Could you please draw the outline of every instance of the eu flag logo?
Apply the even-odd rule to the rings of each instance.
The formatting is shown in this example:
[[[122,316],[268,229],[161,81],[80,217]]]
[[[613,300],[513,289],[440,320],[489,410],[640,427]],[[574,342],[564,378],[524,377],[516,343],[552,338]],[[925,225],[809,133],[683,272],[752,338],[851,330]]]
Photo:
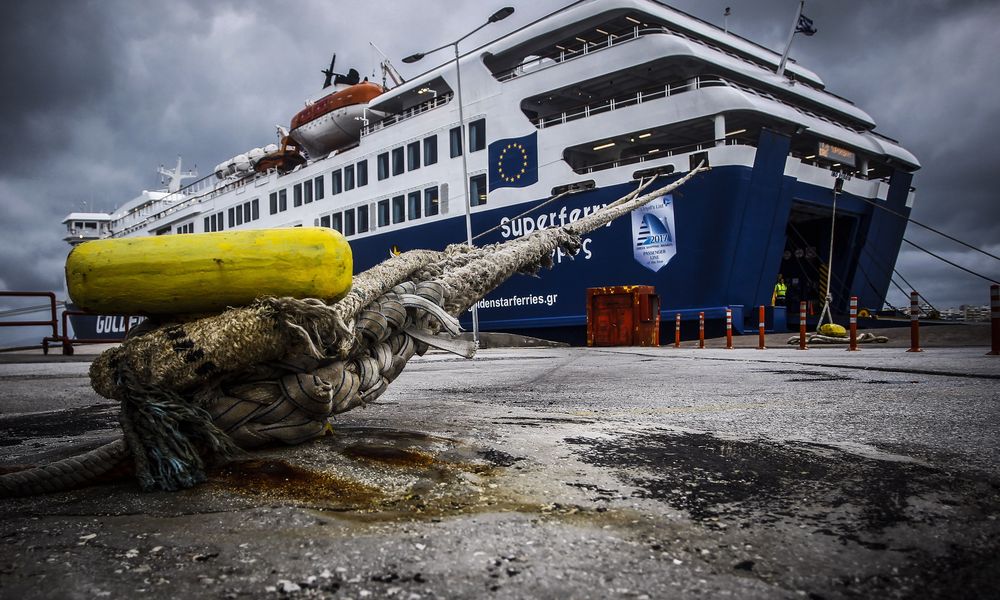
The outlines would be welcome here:
[[[505,187],[524,187],[536,183],[538,179],[537,142],[537,131],[523,137],[499,140],[489,145],[489,190]]]

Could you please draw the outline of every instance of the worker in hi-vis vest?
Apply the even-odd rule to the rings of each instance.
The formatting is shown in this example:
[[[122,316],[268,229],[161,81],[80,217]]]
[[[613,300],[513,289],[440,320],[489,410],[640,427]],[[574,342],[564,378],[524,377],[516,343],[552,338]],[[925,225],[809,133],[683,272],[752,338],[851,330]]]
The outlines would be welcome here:
[[[772,297],[772,306],[785,306],[787,291],[787,286],[784,281],[782,274],[778,274],[777,280]]]

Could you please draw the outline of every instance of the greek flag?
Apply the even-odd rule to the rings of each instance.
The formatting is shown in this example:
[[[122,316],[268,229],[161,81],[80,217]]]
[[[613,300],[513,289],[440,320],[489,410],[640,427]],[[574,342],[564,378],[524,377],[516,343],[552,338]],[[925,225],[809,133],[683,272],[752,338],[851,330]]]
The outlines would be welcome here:
[[[525,137],[502,139],[489,144],[488,152],[489,170],[489,190],[505,187],[525,187],[537,183],[538,177],[537,132],[533,132]]]
[[[814,27],[813,20],[802,14],[800,14],[798,22],[795,32],[797,33],[801,33],[807,36],[813,36],[818,30]]]

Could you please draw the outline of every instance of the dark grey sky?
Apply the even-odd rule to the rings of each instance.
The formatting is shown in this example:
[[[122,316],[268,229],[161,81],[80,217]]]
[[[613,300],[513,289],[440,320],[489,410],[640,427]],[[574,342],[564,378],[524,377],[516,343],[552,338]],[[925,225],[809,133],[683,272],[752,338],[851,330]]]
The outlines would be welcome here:
[[[65,253],[60,221],[70,210],[108,210],[159,184],[156,166],[173,163],[179,154],[205,174],[220,160],[274,140],[274,124],[287,124],[305,98],[317,92],[330,52],[338,52],[338,67],[370,74],[378,61],[367,42],[373,41],[392,58],[405,77],[433,65],[433,56],[413,68],[399,58],[459,37],[504,3],[325,0],[243,1],[38,0],[7,2],[0,26],[0,76],[3,80],[0,179],[4,234],[0,239],[0,288],[62,290]],[[1000,132],[1000,33],[1000,4],[994,0],[810,0],[805,7],[820,33],[808,39],[798,35],[791,56],[821,75],[830,90],[852,100],[876,119],[882,132],[901,141],[925,166],[916,176],[917,202],[913,217],[1000,255],[1000,203],[996,198],[996,147]],[[777,50],[788,31],[797,0],[679,0],[670,4],[721,26],[723,9],[731,5],[730,30]],[[897,268],[937,306],[988,302],[988,284],[904,246]],[[1000,280],[1000,262],[965,250],[911,225],[907,237],[968,267]],[[468,40],[467,48],[515,29],[568,3],[564,0],[508,0],[517,13]],[[895,290],[888,299],[897,305],[906,301]]]

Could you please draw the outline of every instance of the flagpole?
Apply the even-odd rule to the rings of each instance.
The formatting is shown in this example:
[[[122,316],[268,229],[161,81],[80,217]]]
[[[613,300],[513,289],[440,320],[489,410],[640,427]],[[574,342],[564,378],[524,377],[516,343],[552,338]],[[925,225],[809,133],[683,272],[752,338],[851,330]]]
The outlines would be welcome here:
[[[800,4],[793,20],[783,54],[776,73],[779,76],[783,76],[787,60],[797,27],[804,8],[805,0],[800,0]]]

